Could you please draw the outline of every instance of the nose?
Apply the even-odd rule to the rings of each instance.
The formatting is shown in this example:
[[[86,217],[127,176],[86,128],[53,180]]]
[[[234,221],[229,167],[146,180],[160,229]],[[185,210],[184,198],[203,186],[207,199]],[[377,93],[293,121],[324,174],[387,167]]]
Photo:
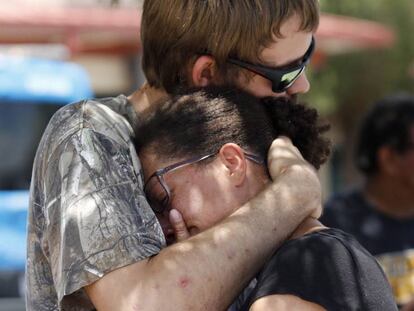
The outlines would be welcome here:
[[[302,73],[299,78],[295,81],[293,85],[286,90],[286,93],[289,95],[299,94],[303,94],[308,92],[310,88],[310,84],[307,78],[306,73]]]

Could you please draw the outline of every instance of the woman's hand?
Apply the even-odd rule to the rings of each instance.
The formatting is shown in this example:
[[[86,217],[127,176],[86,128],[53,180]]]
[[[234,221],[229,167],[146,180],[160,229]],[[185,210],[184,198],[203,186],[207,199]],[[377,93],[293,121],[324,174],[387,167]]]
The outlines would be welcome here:
[[[171,209],[169,213],[169,220],[174,231],[176,242],[179,242],[187,239],[191,236],[188,230],[184,220],[181,214],[178,210],[174,209]]]

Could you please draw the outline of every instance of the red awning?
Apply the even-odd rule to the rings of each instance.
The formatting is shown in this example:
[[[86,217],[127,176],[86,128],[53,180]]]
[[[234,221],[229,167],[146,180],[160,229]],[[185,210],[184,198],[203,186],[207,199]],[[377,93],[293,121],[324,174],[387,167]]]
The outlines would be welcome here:
[[[334,53],[341,53],[355,49],[378,48],[385,48],[393,46],[395,39],[395,32],[389,27],[376,22],[358,19],[350,17],[327,14],[323,14],[321,20],[320,26],[316,35],[318,38],[318,44],[321,49],[329,54]]]
[[[140,12],[135,9],[74,8],[66,8],[0,7],[0,43],[17,44],[33,44],[40,43],[63,44],[67,45],[72,53],[88,53],[92,52],[105,53],[118,53],[125,54],[138,52],[140,47],[139,37],[140,21]],[[320,26],[317,33],[319,52],[330,54],[364,48],[382,48],[392,46],[395,40],[395,35],[392,29],[378,23],[347,17],[322,14]]]
[[[134,53],[139,50],[140,13],[136,10],[132,9],[75,8],[30,8],[0,7],[0,43],[17,44],[21,43],[30,44],[47,43],[52,44],[60,43],[68,46],[72,53],[85,53],[89,52]]]

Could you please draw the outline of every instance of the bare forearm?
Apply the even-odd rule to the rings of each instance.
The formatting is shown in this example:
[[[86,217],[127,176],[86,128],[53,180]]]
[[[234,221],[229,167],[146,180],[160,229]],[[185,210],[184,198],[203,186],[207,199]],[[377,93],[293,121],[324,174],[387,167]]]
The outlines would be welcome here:
[[[260,268],[273,251],[289,236],[300,223],[320,206],[320,186],[315,172],[306,165],[300,163],[286,166],[274,177],[275,181],[265,190],[226,219],[214,227],[191,238],[162,250],[157,256],[117,270],[108,274],[102,279],[86,289],[98,310],[135,310],[164,310],[168,309],[187,310],[224,310]],[[112,298],[105,297],[109,291]]]
[[[291,184],[282,176],[278,182],[270,185],[267,189],[220,224],[185,241],[171,246],[163,250],[156,256],[149,260],[120,269],[125,270],[123,274],[109,274],[104,278],[115,276],[109,283],[117,286],[108,290],[115,296],[124,298],[111,305],[106,304],[109,308],[97,306],[99,310],[133,310],[130,306],[139,306],[138,310],[164,310],[173,307],[178,310],[224,310],[255,274],[275,249],[296,227],[310,212],[310,208],[297,208],[298,205],[303,205],[304,200],[309,200],[309,196],[305,198],[291,195]],[[93,300],[103,302],[102,297]],[[291,174],[286,176],[292,179]]]
[[[320,192],[311,187],[318,187],[318,183],[314,180],[309,181],[309,192],[303,191],[306,187],[301,187],[301,193],[294,193],[293,188],[297,188],[297,182],[306,183],[302,168],[291,167],[263,192],[218,225],[186,241],[177,244],[164,250],[149,262],[150,268],[149,277],[158,274],[160,279],[169,279],[169,285],[164,288],[170,293],[170,301],[178,298],[177,305],[183,298],[191,310],[218,310],[223,309],[232,302],[235,297],[258,271],[265,261],[274,251],[310,213],[320,202]],[[158,268],[164,266],[168,271]]]

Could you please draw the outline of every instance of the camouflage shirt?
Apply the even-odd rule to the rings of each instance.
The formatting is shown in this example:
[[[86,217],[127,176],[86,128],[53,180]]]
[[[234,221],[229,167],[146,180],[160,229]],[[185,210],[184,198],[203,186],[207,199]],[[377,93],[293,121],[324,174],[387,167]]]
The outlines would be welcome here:
[[[27,286],[27,310],[90,310],[94,309],[83,288],[97,280],[110,271],[133,263],[158,253],[165,243],[162,231],[143,194],[141,166],[132,142],[134,124],[138,121],[134,109],[124,95],[114,98],[84,101],[63,107],[52,118],[41,140],[34,163],[30,195],[26,276]]]

